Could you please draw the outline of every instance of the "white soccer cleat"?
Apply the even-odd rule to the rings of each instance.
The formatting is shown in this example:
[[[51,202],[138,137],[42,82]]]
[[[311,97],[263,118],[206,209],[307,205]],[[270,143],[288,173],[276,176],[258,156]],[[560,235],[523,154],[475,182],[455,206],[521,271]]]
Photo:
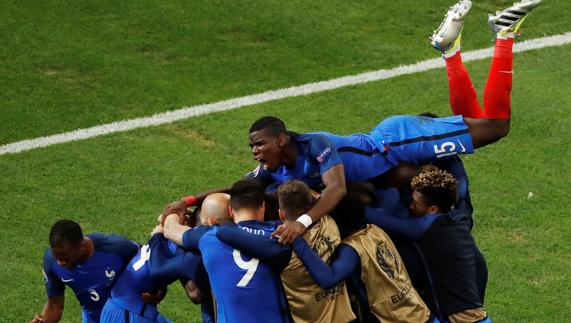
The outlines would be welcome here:
[[[521,25],[529,13],[541,3],[541,0],[525,0],[515,3],[511,6],[501,11],[499,11],[494,15],[489,14],[488,23],[492,31],[498,35],[498,37],[513,37],[518,31]]]
[[[444,53],[450,50],[454,45],[462,30],[464,22],[464,18],[470,9],[472,4],[470,0],[461,0],[449,9],[440,25],[434,32],[432,36],[430,37],[431,45]]]

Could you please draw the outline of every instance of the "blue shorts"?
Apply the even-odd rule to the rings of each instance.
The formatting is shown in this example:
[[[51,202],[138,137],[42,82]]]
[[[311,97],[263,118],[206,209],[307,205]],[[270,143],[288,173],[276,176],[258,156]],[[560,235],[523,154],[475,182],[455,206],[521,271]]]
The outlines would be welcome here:
[[[418,116],[395,116],[383,120],[370,133],[376,145],[381,151],[387,150],[387,159],[394,167],[403,162],[418,164],[425,164],[449,156],[460,154],[471,154],[474,150],[468,127],[465,123],[462,116],[456,116],[441,118],[434,118]]]
[[[139,314],[132,311],[127,310],[120,306],[110,298],[109,298],[106,303],[101,314],[100,322],[103,323],[128,322],[133,323],[173,323],[156,311],[154,311],[154,315],[147,315],[147,317],[139,315]],[[153,316],[152,318],[149,316]]]

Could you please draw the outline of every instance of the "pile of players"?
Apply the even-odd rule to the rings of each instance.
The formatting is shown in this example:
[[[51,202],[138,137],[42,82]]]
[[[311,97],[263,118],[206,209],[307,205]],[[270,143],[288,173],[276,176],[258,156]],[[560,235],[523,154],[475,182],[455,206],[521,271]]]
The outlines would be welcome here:
[[[437,118],[432,115],[390,117],[378,124],[370,133],[341,136],[320,132],[299,134],[289,131],[279,118],[263,117],[252,124],[249,133],[250,147],[260,166],[232,186],[186,197],[167,206],[161,215],[149,241],[144,246],[116,235],[94,234],[84,235],[79,225],[72,220],[60,220],[53,225],[44,259],[44,274],[48,300],[41,314],[37,314],[31,322],[58,322],[63,314],[65,285],[71,287],[83,307],[83,322],[170,322],[158,312],[157,304],[164,298],[166,286],[177,280],[182,282],[190,299],[201,304],[203,322],[492,322],[483,307],[487,275],[486,263],[472,236],[472,209],[466,173],[458,154],[466,154],[505,137],[509,131],[514,37],[529,12],[539,5],[540,0],[521,1],[489,18],[489,23],[497,37],[490,71],[484,92],[482,110],[461,57],[460,42],[464,19],[471,6],[470,0],[461,0],[449,10],[431,39],[432,45],[443,53],[447,68],[453,117]]]

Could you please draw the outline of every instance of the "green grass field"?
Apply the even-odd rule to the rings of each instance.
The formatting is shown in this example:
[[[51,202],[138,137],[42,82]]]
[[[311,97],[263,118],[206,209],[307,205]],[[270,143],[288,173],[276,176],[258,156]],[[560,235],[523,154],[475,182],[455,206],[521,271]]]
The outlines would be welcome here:
[[[106,123],[296,85],[406,64],[439,56],[426,41],[452,1],[267,1],[140,1],[128,4],[109,1],[4,1],[0,15],[0,145]],[[0,322],[23,322],[41,310],[45,300],[41,266],[49,229],[55,220],[68,217],[79,222],[86,232],[115,232],[145,243],[158,214],[165,204],[187,194],[229,184],[255,166],[247,145],[247,128],[259,116],[271,114],[281,117],[293,131],[324,130],[342,134],[366,132],[380,120],[394,114],[415,114],[427,111],[449,115],[447,80],[444,68],[195,118],[163,126],[147,128],[8,155],[0,156],[0,209],[2,246],[0,250],[0,296],[2,303]],[[496,322],[567,322],[571,320],[571,219],[569,212],[571,149],[571,45],[515,54],[512,131],[507,138],[464,159],[471,179],[476,238],[487,259],[490,274],[485,307]],[[523,27],[523,40],[571,31],[571,1],[545,0],[545,4],[530,16]],[[486,25],[487,13],[511,4],[505,0],[475,1],[463,32],[465,51],[493,46],[492,36]],[[187,301],[180,287],[173,285],[159,309],[176,322],[200,322],[198,308]],[[466,64],[476,86],[481,94],[490,59]],[[69,290],[63,322],[80,322],[80,307]]]

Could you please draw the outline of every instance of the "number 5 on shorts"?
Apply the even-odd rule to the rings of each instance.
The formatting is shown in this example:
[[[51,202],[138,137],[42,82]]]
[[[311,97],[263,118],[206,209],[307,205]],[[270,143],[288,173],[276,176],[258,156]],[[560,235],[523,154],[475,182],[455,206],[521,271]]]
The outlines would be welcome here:
[[[236,287],[245,287],[253,277],[255,273],[259,263],[259,259],[253,257],[250,261],[245,261],[242,259],[240,251],[234,248],[233,253],[233,258],[237,266],[242,269],[246,270],[246,272],[239,282],[237,283]]]

